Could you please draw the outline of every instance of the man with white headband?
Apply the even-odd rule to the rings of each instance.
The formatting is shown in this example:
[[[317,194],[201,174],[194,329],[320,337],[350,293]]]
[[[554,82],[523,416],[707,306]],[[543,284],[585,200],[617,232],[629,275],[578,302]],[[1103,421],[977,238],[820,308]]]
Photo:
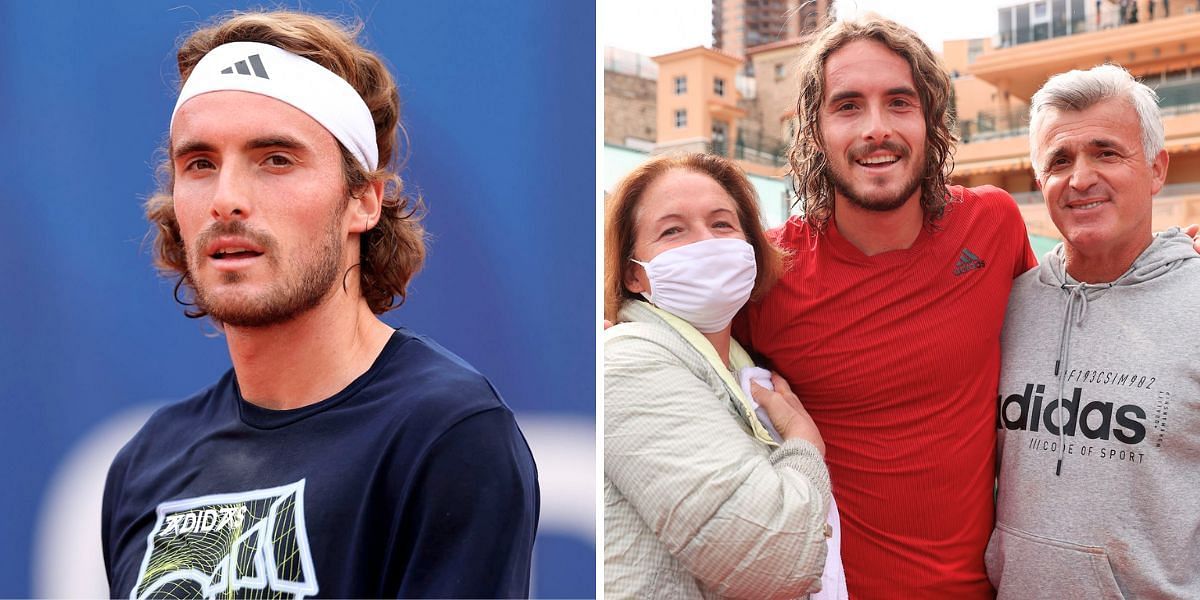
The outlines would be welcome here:
[[[526,597],[539,504],[536,466],[512,413],[485,378],[439,345],[404,328],[393,329],[376,316],[399,305],[425,254],[420,199],[408,196],[392,167],[400,118],[396,84],[378,57],[357,43],[352,33],[324,18],[289,12],[235,14],[192,34],[177,52],[182,88],[172,116],[164,172],[170,176],[145,206],[155,231],[155,264],[173,278],[189,317],[210,316],[227,337],[233,367],[216,384],[180,403],[159,410],[117,456],[108,474],[103,507],[103,550],[112,595],[135,598],[267,595],[350,597]]]

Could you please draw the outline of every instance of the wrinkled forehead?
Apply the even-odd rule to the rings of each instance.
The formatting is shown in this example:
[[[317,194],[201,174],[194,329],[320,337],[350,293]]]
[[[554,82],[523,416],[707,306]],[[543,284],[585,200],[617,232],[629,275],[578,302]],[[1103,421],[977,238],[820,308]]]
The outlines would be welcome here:
[[[1044,156],[1052,152],[1058,153],[1089,148],[1104,148],[1139,149],[1141,145],[1141,124],[1135,109],[1132,104],[1120,98],[1110,98],[1078,110],[1071,107],[1047,106],[1038,113],[1031,124],[1032,138],[1036,149]]]

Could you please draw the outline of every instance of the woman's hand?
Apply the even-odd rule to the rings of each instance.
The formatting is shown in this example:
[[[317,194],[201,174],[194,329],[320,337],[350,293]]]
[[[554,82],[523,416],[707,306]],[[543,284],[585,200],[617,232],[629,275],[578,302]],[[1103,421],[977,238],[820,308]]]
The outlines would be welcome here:
[[[771,378],[774,392],[751,381],[751,392],[754,399],[766,412],[776,430],[784,440],[797,438],[806,440],[815,445],[823,457],[825,453],[825,445],[820,433],[811,417],[785,380],[773,371]]]

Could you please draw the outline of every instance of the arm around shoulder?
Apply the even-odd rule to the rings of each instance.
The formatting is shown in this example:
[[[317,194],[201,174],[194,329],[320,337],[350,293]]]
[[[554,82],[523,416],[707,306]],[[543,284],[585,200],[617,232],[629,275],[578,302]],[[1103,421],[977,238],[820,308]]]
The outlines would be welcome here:
[[[726,597],[793,597],[804,594],[821,576],[826,552],[824,529],[830,494],[828,473],[817,449],[808,442],[791,439],[773,452],[744,431],[712,386],[667,348],[651,341],[630,336],[607,341],[605,348],[605,476],[634,507],[664,546],[706,587]]]

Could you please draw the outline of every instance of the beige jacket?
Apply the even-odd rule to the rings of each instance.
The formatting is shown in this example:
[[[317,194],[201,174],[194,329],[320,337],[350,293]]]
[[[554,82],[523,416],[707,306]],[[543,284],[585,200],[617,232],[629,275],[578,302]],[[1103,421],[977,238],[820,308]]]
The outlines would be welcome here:
[[[830,494],[829,474],[817,449],[805,440],[789,440],[776,447],[755,437],[762,426],[749,420],[741,391],[715,359],[715,350],[693,327],[640,301],[629,301],[621,308],[620,323],[605,332],[604,435],[604,598],[799,598],[817,589],[826,556],[825,526]],[[731,351],[736,363],[748,360],[740,346]]]

